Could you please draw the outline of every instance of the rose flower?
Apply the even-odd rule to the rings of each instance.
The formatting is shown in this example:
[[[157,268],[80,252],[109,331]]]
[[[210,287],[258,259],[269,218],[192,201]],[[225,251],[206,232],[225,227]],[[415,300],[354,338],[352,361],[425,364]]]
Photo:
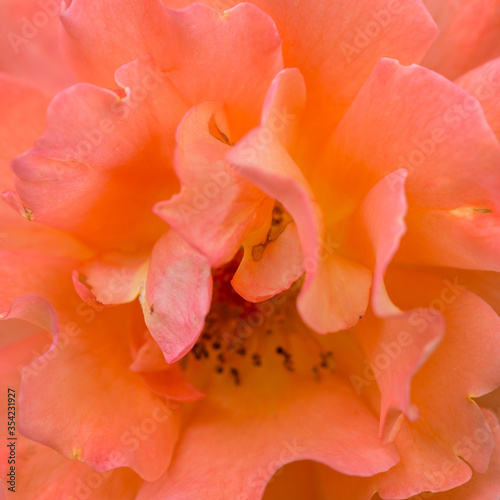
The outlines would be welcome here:
[[[183,2],[173,1],[5,0],[2,4],[1,103],[4,117],[0,125],[1,165],[0,369],[5,393],[1,410],[15,443],[1,451],[1,498],[124,500],[424,499],[498,499],[500,495],[500,329],[498,292],[500,264],[500,57],[500,2],[333,0],[313,2],[281,0]]]

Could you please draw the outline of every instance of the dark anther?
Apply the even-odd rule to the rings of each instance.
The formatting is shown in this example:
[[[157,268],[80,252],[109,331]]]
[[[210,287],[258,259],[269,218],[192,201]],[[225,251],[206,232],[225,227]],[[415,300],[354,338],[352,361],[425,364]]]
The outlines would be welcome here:
[[[291,359],[290,355],[286,354],[285,357],[283,364],[286,369],[291,372],[295,371],[294,370],[293,362]]]
[[[321,379],[320,374],[317,366],[313,366],[312,370],[314,377],[315,380],[318,381]]]
[[[210,333],[206,332],[202,334],[202,339],[206,340],[210,340],[212,336],[211,335]]]
[[[213,343],[212,346],[213,349],[217,350],[221,348],[221,346],[220,342],[217,342],[217,341]]]
[[[266,334],[270,335],[271,333],[272,335],[272,328],[271,330],[270,328],[266,330]]]
[[[333,352],[332,351],[328,351],[324,353],[320,353],[321,361],[320,366],[323,368],[328,368],[333,372],[335,371],[336,365]]]
[[[192,349],[192,352],[196,359],[200,360],[203,354],[203,345],[199,343],[195,343]]]
[[[246,350],[244,346],[240,346],[235,349],[236,354],[244,356],[246,354]]]
[[[261,366],[262,361],[261,360],[261,356],[258,354],[256,353],[252,355],[252,361],[255,366]]]
[[[235,385],[239,385],[240,383],[240,378],[238,370],[235,368],[231,368],[230,372],[234,379]]]
[[[219,374],[223,372],[224,368],[221,366],[219,365],[215,367],[216,374],[217,373]]]
[[[224,353],[220,353],[217,357],[217,358],[221,363],[225,363],[226,361],[226,357],[225,359]]]
[[[279,354],[284,356],[285,360],[290,359],[291,355],[285,350],[280,346],[279,345],[276,349],[276,352]]]
[[[360,321],[363,317],[362,315],[359,315],[359,316]]]

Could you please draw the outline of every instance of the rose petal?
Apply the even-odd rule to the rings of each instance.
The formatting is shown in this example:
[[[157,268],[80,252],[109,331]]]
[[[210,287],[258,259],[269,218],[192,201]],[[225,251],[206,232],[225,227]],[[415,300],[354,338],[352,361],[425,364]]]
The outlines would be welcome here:
[[[85,263],[80,271],[73,271],[73,281],[76,291],[85,302],[92,305],[102,305],[121,304],[131,302],[137,297],[145,282],[148,258],[143,255],[126,256],[118,253],[109,253]]]
[[[500,115],[499,111],[500,107],[500,58],[495,59],[486,63],[479,67],[472,70],[458,78],[455,83],[463,88],[478,100],[488,121],[489,124],[500,141]]]
[[[281,42],[273,21],[253,5],[245,3],[221,15],[206,6],[195,3],[180,11],[165,10],[157,0],[142,0],[124,8],[123,4],[117,1],[107,2],[97,7],[89,5],[88,0],[74,0],[61,18],[68,34],[67,40],[74,63],[86,80],[113,87],[112,73],[123,64],[146,54],[152,55],[164,71],[168,71],[170,77],[190,106],[206,101],[217,101],[226,103],[233,113],[232,128],[236,136],[242,135],[241,125],[249,121],[245,128],[256,125],[260,108],[266,91],[274,75],[282,69]],[[240,76],[242,70],[246,76],[243,82]],[[132,45],[130,40],[140,40]],[[121,16],[115,16],[118,9]]]
[[[389,173],[399,168],[408,169],[407,192],[409,207],[407,219],[408,232],[401,245],[401,249],[396,259],[427,264],[484,269],[498,268],[497,235],[497,193],[500,188],[500,177],[495,166],[500,160],[500,147],[474,98],[439,75],[417,66],[404,67],[395,61],[384,59],[377,66],[334,134],[332,153],[317,170],[311,183],[320,200],[336,198],[342,208],[341,212],[349,214],[374,184]],[[338,165],[335,170],[326,170],[330,164]],[[330,183],[323,182],[326,175]]]
[[[146,323],[150,332],[160,347],[168,363],[173,363],[186,354],[195,343],[204,326],[204,320],[210,308],[212,292],[212,276],[209,262],[173,231],[170,231],[158,241],[153,250],[147,276],[145,293],[141,300]]]
[[[299,67],[304,75],[308,92],[308,114],[316,124],[315,133],[323,137],[330,132],[347,109],[380,57],[393,57],[405,64],[417,62],[423,57],[437,34],[437,28],[420,1],[394,2],[388,3],[383,0],[357,0],[354,14],[350,2],[333,2],[326,0],[314,2],[297,2],[290,0],[257,0],[253,2],[271,16],[284,40],[283,51],[286,67]],[[209,3],[220,9],[221,2],[216,0]],[[413,35],[410,42],[407,36],[409,29]]]
[[[297,226],[302,247],[306,277],[298,302],[298,307],[306,323],[319,332],[323,333],[348,328],[354,325],[367,306],[370,276],[366,268],[334,254],[332,249],[327,248],[326,255],[322,250],[323,240],[321,211],[300,171],[281,144],[277,139],[263,142],[259,140],[262,128],[258,126],[230,151],[227,157],[231,164],[246,178],[252,181],[269,196],[280,201],[292,217]]]
[[[264,217],[271,209],[272,202],[258,189],[244,179],[237,177],[231,170],[224,157],[230,146],[222,135],[218,138],[212,134],[229,133],[222,104],[204,103],[189,111],[177,129],[176,170],[182,184],[182,191],[170,200],[156,204],[153,210],[202,254],[207,256],[213,267],[218,267],[230,261],[239,249],[245,236],[261,225]],[[215,129],[210,131],[211,126]]]
[[[260,499],[268,481],[279,467],[291,461],[302,459],[315,459],[346,474],[371,475],[394,464],[398,459],[390,447],[382,447],[376,437],[376,423],[367,408],[353,394],[347,384],[337,380],[322,384],[313,382],[295,385],[293,391],[276,396],[272,418],[268,414],[256,413],[254,409],[246,419],[242,411],[247,405],[242,402],[238,411],[219,408],[210,400],[200,402],[198,410],[184,436],[168,474],[155,483],[145,486],[138,496],[139,500],[153,500],[181,496],[186,499],[220,497],[224,495],[231,498],[243,500]],[[238,461],[233,459],[243,448],[245,452]]]
[[[124,98],[119,98],[116,93],[85,84],[79,84],[59,94],[49,107],[47,131],[31,151],[15,159],[12,166],[16,176],[16,187],[24,205],[28,206],[33,217],[45,224],[68,231],[104,250],[120,248],[124,252],[138,251],[151,245],[164,231],[164,224],[150,212],[155,201],[167,198],[177,190],[177,181],[171,165],[174,142],[173,132],[186,107],[169,81],[148,56],[120,68],[116,75],[119,83],[128,89]],[[168,114],[160,111],[169,108]],[[142,189],[136,189],[139,182]]]
[[[178,413],[150,392],[140,376],[127,369],[132,359],[123,333],[129,330],[134,307],[128,305],[102,311],[97,316],[95,311],[84,323],[79,315],[75,314],[73,320],[65,324],[59,337],[44,356],[43,368],[35,361],[23,370],[19,402],[20,408],[18,423],[20,430],[26,437],[54,448],[67,457],[78,458],[100,472],[127,465],[147,480],[154,480],[164,472],[171,458],[178,430]],[[91,308],[78,311],[87,315]],[[51,394],[52,389],[57,392],[57,397]],[[56,387],[52,384],[54,380],[58,381]],[[45,404],[49,398],[52,405]]]
[[[374,481],[382,498],[403,498],[425,491],[441,491],[459,486],[471,478],[471,466],[477,473],[483,473],[487,470],[494,443],[485,418],[476,404],[471,398],[480,396],[496,388],[500,380],[500,370],[497,363],[500,347],[498,340],[500,321],[495,312],[479,298],[461,287],[454,287],[452,283],[413,272],[400,272],[389,279],[388,289],[397,295],[400,302],[407,307],[415,307],[415,299],[424,304],[439,304],[446,319],[447,330],[443,340],[429,359],[414,376],[412,382],[412,401],[418,406],[421,416],[417,422],[408,423],[402,419],[395,443],[402,458],[402,462]],[[412,296],[408,297],[407,282],[414,284]]]
[[[32,146],[35,139],[43,132],[45,125],[45,114],[49,101],[46,95],[25,81],[6,75],[0,74],[0,105],[3,117],[0,123],[0,191],[13,188],[12,175],[9,165],[10,160]]]
[[[71,494],[77,497],[84,497],[93,500],[103,500],[107,498],[121,498],[128,500],[134,498],[139,486],[140,479],[130,470],[122,469],[101,474],[79,461],[67,459],[48,447],[33,442],[18,434],[16,447],[17,471],[22,470],[22,474],[17,473],[15,493],[7,491],[9,484],[5,484],[7,498],[14,499],[20,496],[27,499],[32,498],[43,500],[51,500]],[[50,346],[50,335],[38,329],[27,338],[0,349],[0,378],[5,386],[15,390],[19,397],[20,369],[30,363]],[[8,448],[3,446],[0,452],[0,466],[4,478],[10,468],[8,462]],[[19,323],[13,323],[13,320],[7,320],[1,324],[11,329],[14,337],[19,331]],[[0,410],[3,420],[7,421],[7,399],[4,399]],[[38,365],[41,370],[44,365]]]
[[[444,75],[451,80],[481,64],[500,55],[500,50],[497,42],[500,29],[500,18],[497,13],[500,6],[499,0],[474,1],[462,0],[423,0],[439,27],[440,32],[438,37],[424,58],[422,64]]]
[[[64,57],[59,42],[59,2],[55,0],[3,0],[0,9],[0,71],[26,79],[50,94],[54,93],[75,82],[74,76],[68,63]],[[24,104],[15,102],[21,106]]]

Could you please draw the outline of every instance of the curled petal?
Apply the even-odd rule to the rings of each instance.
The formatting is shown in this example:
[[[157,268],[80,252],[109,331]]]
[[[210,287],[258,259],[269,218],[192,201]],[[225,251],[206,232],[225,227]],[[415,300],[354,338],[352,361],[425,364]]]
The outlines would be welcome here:
[[[116,93],[85,84],[77,85],[60,93],[52,102],[48,111],[46,132],[32,150],[12,161],[16,187],[22,202],[30,211],[31,216],[43,223],[69,232],[103,250],[118,249],[124,252],[135,252],[149,248],[164,230],[164,224],[150,212],[155,202],[169,197],[177,189],[177,180],[171,166],[174,143],[174,129],[187,109],[172,84],[149,56],[121,67],[116,74],[117,80],[125,89],[125,96],[121,99]],[[136,189],[139,182],[142,189]]]
[[[228,159],[242,175],[253,182],[271,197],[280,201],[296,223],[304,257],[305,281],[298,299],[298,307],[304,320],[315,330],[322,333],[348,328],[356,323],[360,315],[364,313],[368,299],[370,275],[366,268],[335,255],[333,248],[327,249],[326,254],[322,250],[323,238],[321,210],[314,198],[302,174],[277,138],[264,142],[259,140],[262,128],[258,127],[251,132],[236,146],[228,154]],[[337,302],[340,297],[342,301],[341,305]],[[292,268],[289,273],[295,272]]]
[[[494,270],[498,268],[498,193],[500,189],[500,176],[496,166],[500,161],[500,146],[486,121],[477,101],[466,92],[442,77],[424,68],[416,66],[404,67],[395,61],[383,59],[378,64],[334,134],[331,155],[317,171],[311,186],[317,187],[320,199],[335,196],[348,214],[355,202],[364,198],[371,187],[388,174],[400,168],[409,170],[406,186],[409,208],[406,220],[408,230],[396,259],[415,263]],[[339,167],[332,171],[326,171],[326,167],[333,163]],[[324,175],[331,179],[330,185],[324,182]]]
[[[239,249],[245,236],[261,225],[264,217],[270,210],[270,200],[257,188],[235,174],[225,160],[225,154],[230,149],[228,136],[230,137],[223,106],[215,103],[204,103],[190,110],[177,129],[176,170],[182,184],[182,191],[170,200],[156,204],[153,211],[157,214],[209,259],[213,267],[218,267],[230,261]]]
[[[73,319],[60,326],[60,334],[46,354],[23,369],[19,403],[20,408],[18,424],[23,436],[54,448],[64,456],[81,460],[100,472],[104,472],[118,467],[129,466],[145,479],[154,480],[164,472],[171,458],[178,431],[177,405],[168,405],[165,401],[151,393],[139,374],[129,371],[130,355],[124,336],[130,326],[132,306],[121,306],[129,309],[109,309],[98,313],[86,306],[77,310],[85,315],[85,323],[77,312]],[[58,381],[57,387],[52,384],[53,379]],[[52,389],[56,391],[58,396],[51,394]],[[51,405],[47,406],[46,400],[51,400]],[[108,424],[103,426],[103,418]]]
[[[212,292],[212,280],[210,264],[207,259],[195,250],[173,231],[169,231],[154,247],[149,266],[144,295],[141,299],[145,320],[149,330],[163,352],[167,363],[173,363],[186,354],[194,344],[204,327],[204,322],[210,307]]]
[[[184,436],[168,474],[156,482],[144,487],[137,498],[152,500],[181,497],[187,499],[195,499],[227,496],[239,500],[257,500],[261,497],[267,483],[277,469],[288,462],[303,459],[317,460],[343,473],[368,476],[391,467],[398,459],[391,446],[382,446],[376,437],[376,422],[359,399],[355,398],[348,386],[340,381],[332,381],[327,390],[314,382],[295,385],[294,391],[276,396],[273,405],[273,416],[253,413],[252,419],[242,418],[241,408],[236,411],[216,407],[213,401],[205,400],[199,403],[199,408]],[[231,458],[243,448],[245,452],[238,461]]]

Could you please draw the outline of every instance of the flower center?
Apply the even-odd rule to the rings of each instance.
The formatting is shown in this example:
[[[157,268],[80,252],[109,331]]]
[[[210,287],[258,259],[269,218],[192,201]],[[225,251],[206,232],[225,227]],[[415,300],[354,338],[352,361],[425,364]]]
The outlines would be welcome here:
[[[290,289],[268,300],[258,303],[251,303],[242,298],[232,287],[230,281],[239,264],[241,252],[231,263],[213,271],[214,287],[211,309],[206,319],[205,328],[190,353],[195,363],[209,364],[216,374],[230,377],[235,385],[243,384],[246,378],[251,377],[254,370],[277,369],[290,373],[306,373],[320,382],[322,371],[335,372],[336,365],[333,352],[323,345],[322,338],[308,328],[302,321],[296,309],[296,299],[302,285],[302,278],[295,282]]]

